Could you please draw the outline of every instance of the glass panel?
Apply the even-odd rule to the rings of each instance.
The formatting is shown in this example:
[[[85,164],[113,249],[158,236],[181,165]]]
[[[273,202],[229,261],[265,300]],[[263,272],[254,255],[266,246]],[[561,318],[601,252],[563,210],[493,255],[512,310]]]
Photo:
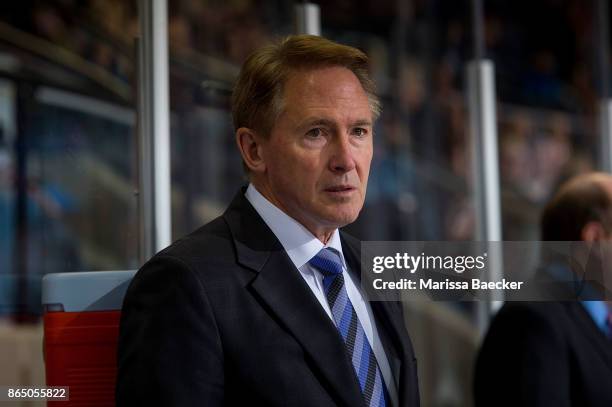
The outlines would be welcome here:
[[[13,317],[19,320],[35,320],[41,313],[41,277],[47,273],[135,268],[137,264],[137,212],[135,195],[135,118],[132,82],[134,63],[132,44],[137,27],[136,2],[98,1],[76,2],[23,1],[0,8],[0,200],[0,315]]]
[[[495,62],[499,103],[498,108],[500,158],[502,191],[503,229],[504,240],[539,240],[538,226],[541,209],[561,182],[576,174],[596,168],[599,143],[596,112],[598,93],[596,89],[597,58],[596,26],[594,2],[559,2],[537,1],[523,4],[496,2],[486,2],[486,55]],[[542,30],[542,20],[546,20],[546,30]]]
[[[133,37],[137,32],[136,1],[50,1],[24,0],[16,2],[3,2],[0,6],[0,383],[7,386],[42,386],[45,382],[42,348],[41,297],[41,278],[48,273],[136,268],[138,251],[136,188],[136,168]],[[24,402],[37,407],[45,402]]]
[[[171,107],[173,218],[173,237],[177,238],[191,231],[221,214],[240,186],[246,182],[242,170],[241,160],[234,141],[229,99],[234,80],[242,63],[252,51],[277,37],[292,33],[293,11],[294,3],[282,1],[258,2],[254,1],[234,2],[207,1],[203,2],[178,1],[170,3],[169,28],[171,79],[170,85]]]

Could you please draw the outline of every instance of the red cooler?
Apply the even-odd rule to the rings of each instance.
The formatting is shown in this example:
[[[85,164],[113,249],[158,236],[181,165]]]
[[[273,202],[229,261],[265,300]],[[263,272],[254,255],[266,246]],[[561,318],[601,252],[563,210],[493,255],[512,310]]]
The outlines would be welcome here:
[[[123,298],[135,271],[81,272],[48,274],[43,277],[42,290],[44,312],[44,354],[47,386],[69,386],[69,401],[48,401],[48,406],[71,407],[81,406],[85,407],[108,406],[115,406],[114,398],[116,374],[116,352],[119,323]]]

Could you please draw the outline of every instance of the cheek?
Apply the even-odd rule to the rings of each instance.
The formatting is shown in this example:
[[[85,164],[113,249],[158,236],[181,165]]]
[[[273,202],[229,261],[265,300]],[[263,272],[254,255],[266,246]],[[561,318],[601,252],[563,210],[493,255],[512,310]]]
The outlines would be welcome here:
[[[372,151],[371,149],[367,151],[363,151],[359,156],[358,161],[358,166],[360,174],[359,175],[361,179],[365,182],[367,180],[369,173],[372,157]]]
[[[275,179],[277,184],[282,184],[285,189],[291,189],[297,194],[304,194],[311,190],[316,183],[320,170],[318,165],[318,161],[311,156],[302,152],[289,149],[290,150],[280,150],[275,152],[275,156],[273,161],[269,166],[271,178]]]
[[[292,177],[297,182],[305,185],[315,183],[320,174],[324,168],[324,162],[323,157],[319,154],[315,154],[311,151],[293,151],[289,152],[286,152],[282,158],[283,166],[277,169],[286,172],[285,177]]]

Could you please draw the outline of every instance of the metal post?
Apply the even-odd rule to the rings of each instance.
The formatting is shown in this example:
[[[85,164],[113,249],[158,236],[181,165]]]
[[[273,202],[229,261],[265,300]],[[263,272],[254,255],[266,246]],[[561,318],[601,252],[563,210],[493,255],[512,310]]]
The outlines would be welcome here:
[[[467,65],[467,76],[472,155],[475,191],[475,205],[477,224],[477,233],[476,240],[487,242],[489,276],[490,280],[500,280],[503,276],[503,253],[501,249],[501,234],[501,216],[496,111],[496,95],[493,63],[485,59],[483,4],[481,0],[472,0],[471,4],[473,33],[474,60]],[[479,303],[477,309],[477,323],[480,333],[484,334],[488,326],[490,315],[500,307],[503,300],[502,296],[490,298],[486,303]]]
[[[601,145],[600,152],[600,164],[601,170],[612,174],[612,99],[608,98],[599,101],[599,108],[598,112],[599,116],[600,145]]]
[[[16,279],[14,299],[15,305],[13,318],[16,323],[22,323],[27,321],[28,283],[27,285],[28,269],[29,240],[28,235],[28,212],[27,208],[28,198],[28,143],[26,130],[31,110],[28,106],[32,91],[31,85],[21,81],[17,83],[16,112],[16,135],[14,139],[15,163],[15,238],[15,244],[13,252],[13,267]]]
[[[499,177],[496,112],[494,69],[493,62],[486,60],[473,61],[468,64],[468,75],[470,122],[476,174],[477,204],[479,211],[485,215],[480,219],[477,239],[482,240],[500,241],[502,236],[501,231],[501,223]]]
[[[482,0],[472,0],[472,24],[473,44],[474,50],[473,54],[474,60],[479,60],[484,59],[484,50],[485,52],[484,40],[483,7]]]
[[[296,26],[296,34],[306,34],[320,36],[321,34],[320,9],[317,4],[309,3],[302,3],[295,6]]]
[[[167,29],[167,7],[166,0],[139,0],[139,20],[141,32],[141,39],[139,43],[139,89],[138,102],[139,124],[140,175],[139,202],[141,222],[141,261],[145,260],[171,243],[170,147],[169,120],[169,73]]]
[[[610,98],[610,79],[609,81],[610,70],[609,51],[610,53],[609,41],[608,0],[597,0],[598,30],[597,28],[598,36],[597,42],[598,46],[599,71],[600,95],[599,110],[600,152],[601,150],[600,163],[601,169],[607,172],[612,172],[612,98]]]
[[[502,236],[498,152],[494,67],[492,62],[487,60],[478,60],[468,63],[468,82],[470,122],[474,168],[476,212],[477,216],[477,240],[488,242],[488,249],[489,279],[494,280],[500,280],[503,276],[503,268],[501,244]],[[495,311],[501,304],[503,295],[490,298],[492,302],[489,311]]]

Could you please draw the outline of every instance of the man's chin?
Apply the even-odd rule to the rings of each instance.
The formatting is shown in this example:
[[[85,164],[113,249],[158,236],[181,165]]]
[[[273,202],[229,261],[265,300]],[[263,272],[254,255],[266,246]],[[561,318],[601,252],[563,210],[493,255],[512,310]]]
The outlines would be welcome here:
[[[335,226],[333,227],[339,228],[343,227],[352,223],[357,219],[359,212],[353,213],[354,212],[346,213],[342,213],[341,211],[337,211],[327,217],[328,223]]]

